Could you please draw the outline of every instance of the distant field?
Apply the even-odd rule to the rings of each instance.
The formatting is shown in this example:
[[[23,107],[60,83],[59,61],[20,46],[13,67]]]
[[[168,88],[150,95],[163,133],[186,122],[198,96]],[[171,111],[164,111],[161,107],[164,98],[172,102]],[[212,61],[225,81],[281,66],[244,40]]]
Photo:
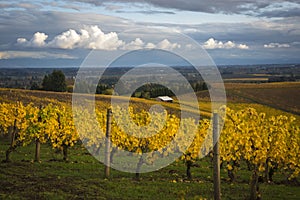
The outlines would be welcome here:
[[[285,83],[274,83],[252,84],[229,84],[231,83],[226,84],[226,89],[228,96],[232,96],[239,97],[244,100],[251,102],[269,106],[278,109],[289,112],[299,115],[300,113],[300,82],[289,82]]]
[[[300,82],[283,82],[281,83],[263,83],[259,84],[251,83],[225,83],[226,92],[227,98],[227,103],[244,103],[259,104],[263,105],[280,110],[298,115],[300,115]],[[198,98],[202,101],[209,101],[209,91],[203,91],[197,93]]]
[[[252,77],[254,78],[250,77],[252,78],[230,78],[224,79],[224,82],[242,82],[240,81],[251,82],[249,81],[253,82],[258,81],[256,82],[262,81],[266,81],[269,79],[267,78],[261,77],[263,78],[257,77]]]

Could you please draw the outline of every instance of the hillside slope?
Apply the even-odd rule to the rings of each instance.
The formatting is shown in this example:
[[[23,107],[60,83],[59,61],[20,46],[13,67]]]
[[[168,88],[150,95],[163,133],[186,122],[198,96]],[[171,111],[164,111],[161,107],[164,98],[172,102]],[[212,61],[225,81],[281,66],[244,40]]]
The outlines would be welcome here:
[[[288,112],[295,114],[300,115],[300,82],[284,82],[282,83],[264,83],[260,84],[240,83],[225,83],[226,92],[227,98],[227,103],[253,103],[265,105],[273,108]],[[205,101],[209,100],[209,91],[203,91],[196,94],[201,101]]]

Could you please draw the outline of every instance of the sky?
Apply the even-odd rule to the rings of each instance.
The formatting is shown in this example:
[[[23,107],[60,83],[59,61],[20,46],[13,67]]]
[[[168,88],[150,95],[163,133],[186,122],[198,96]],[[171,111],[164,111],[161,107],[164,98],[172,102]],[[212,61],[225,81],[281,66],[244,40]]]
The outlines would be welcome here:
[[[278,64],[285,64],[300,63],[300,0],[283,1],[279,0],[213,0],[209,1],[191,0],[66,0],[59,1],[55,0],[38,0],[34,1],[18,0],[0,1],[0,67],[79,67],[93,50],[101,52],[100,61],[108,58],[107,54],[114,54],[118,55],[127,52],[148,49],[158,49],[183,55],[194,54],[194,59],[201,59],[194,47],[201,48],[205,51],[212,61],[218,65]],[[174,62],[163,62],[172,65],[179,65],[184,64],[174,60]],[[129,57],[125,62],[129,65],[136,62]],[[143,61],[145,54],[141,53],[139,59]],[[170,57],[160,58],[168,61]]]

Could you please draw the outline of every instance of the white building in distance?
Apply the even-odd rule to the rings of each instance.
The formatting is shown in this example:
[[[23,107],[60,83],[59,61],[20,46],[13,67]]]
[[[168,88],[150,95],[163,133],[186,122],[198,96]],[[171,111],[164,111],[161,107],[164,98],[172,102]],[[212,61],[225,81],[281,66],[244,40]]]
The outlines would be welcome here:
[[[158,101],[167,102],[171,102],[172,104],[173,100],[171,97],[167,96],[159,96],[156,98]]]

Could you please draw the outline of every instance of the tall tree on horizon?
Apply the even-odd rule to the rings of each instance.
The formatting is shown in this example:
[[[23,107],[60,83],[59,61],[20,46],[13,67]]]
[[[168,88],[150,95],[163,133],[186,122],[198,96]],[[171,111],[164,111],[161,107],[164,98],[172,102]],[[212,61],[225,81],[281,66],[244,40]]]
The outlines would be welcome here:
[[[67,90],[66,78],[65,77],[64,73],[60,70],[55,70],[50,74],[45,76],[42,83],[42,88],[47,91],[64,92]]]

